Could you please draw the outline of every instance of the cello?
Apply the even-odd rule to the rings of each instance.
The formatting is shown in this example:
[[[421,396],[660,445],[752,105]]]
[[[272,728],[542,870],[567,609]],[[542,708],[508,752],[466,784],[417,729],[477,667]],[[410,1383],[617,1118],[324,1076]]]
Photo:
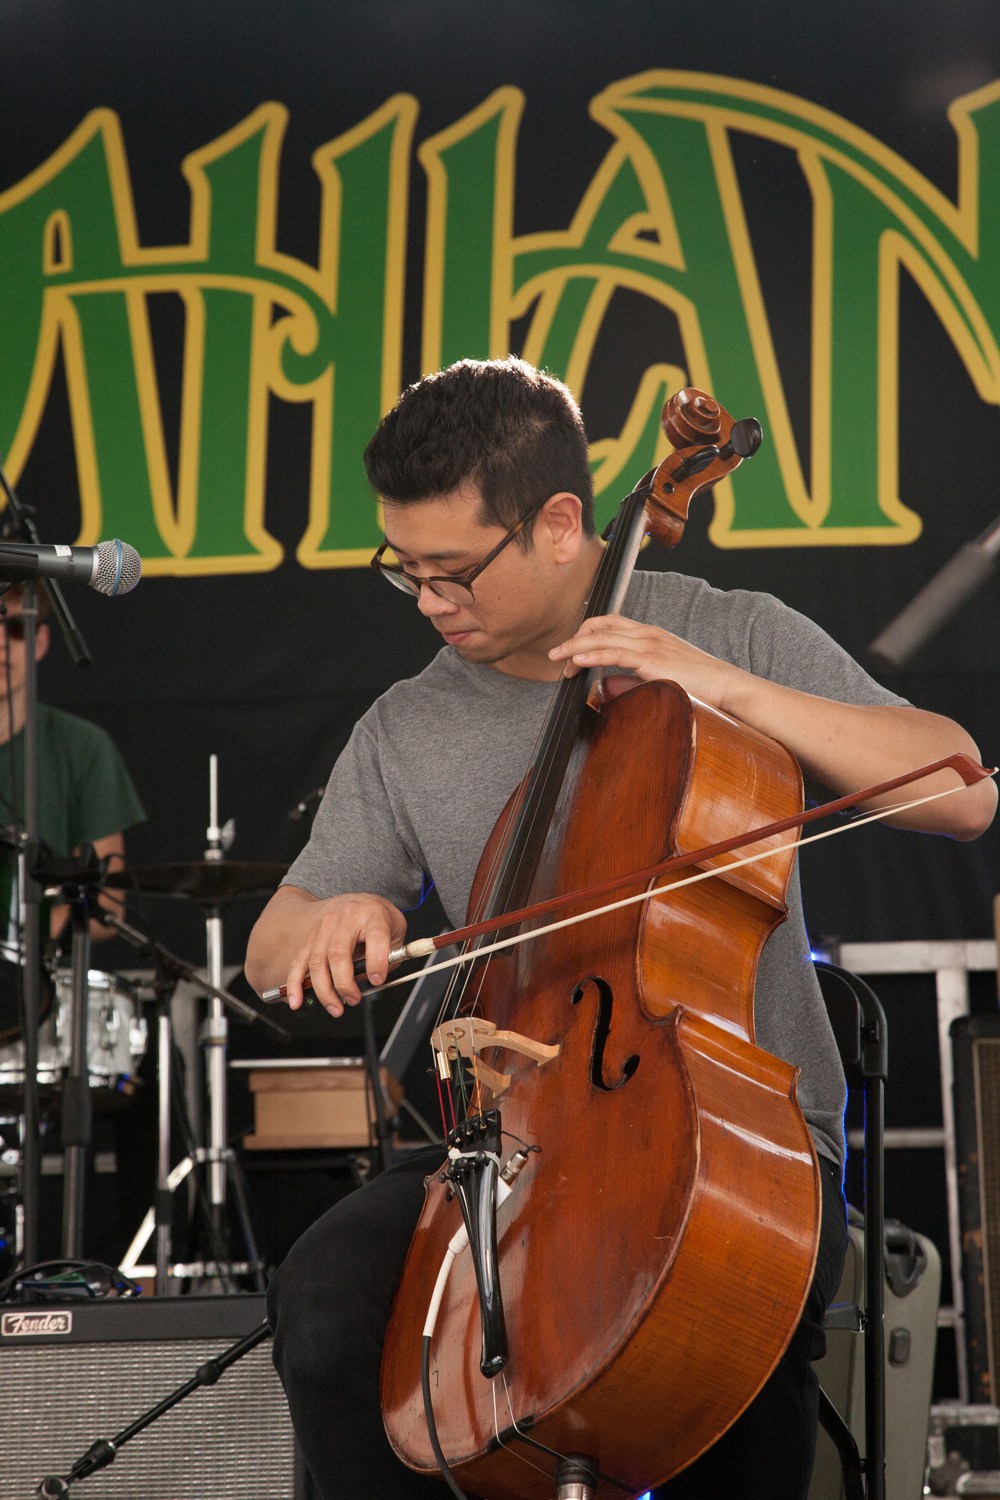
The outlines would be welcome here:
[[[448,1138],[450,1166],[428,1179],[426,1200],[398,1288],[382,1357],[382,1407],[388,1438],[404,1463],[493,1500],[549,1500],[559,1486],[583,1481],[599,1500],[640,1493],[685,1468],[727,1429],[765,1383],[796,1328],[810,1285],[819,1237],[820,1195],[815,1151],[795,1095],[797,1070],[754,1044],[753,993],[757,963],[768,936],[787,914],[785,898],[795,859],[794,837],[780,832],[760,841],[771,857],[750,866],[723,852],[702,862],[717,877],[508,949],[467,965],[433,1045],[441,1076],[471,1071],[469,1107]],[[606,702],[592,673],[560,678],[531,767],[505,808],[481,857],[469,904],[469,920],[487,919],[711,845],[802,811],[802,773],[784,746],[665,682],[650,682]],[[689,388],[667,402],[661,421],[674,450],[622,503],[592,588],[585,618],[620,610],[645,532],[672,546],[681,536],[691,501],[756,451],[761,431],[754,421],[736,422],[709,396]],[[456,1248],[464,1219],[472,1253]],[[677,879],[669,873],[651,883],[665,890]]]

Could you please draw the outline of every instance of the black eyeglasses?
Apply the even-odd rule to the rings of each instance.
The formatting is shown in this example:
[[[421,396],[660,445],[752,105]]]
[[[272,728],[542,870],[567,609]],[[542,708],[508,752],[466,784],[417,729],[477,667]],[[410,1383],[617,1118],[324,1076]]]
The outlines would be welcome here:
[[[403,565],[382,562],[383,555],[390,545],[388,541],[383,542],[371,560],[371,567],[389,583],[415,598],[419,598],[421,590],[425,585],[435,594],[449,602],[461,605],[474,602],[473,583],[544,505],[550,497],[546,496],[522,518],[476,568],[463,577],[447,575],[439,576],[417,577],[406,572]]]

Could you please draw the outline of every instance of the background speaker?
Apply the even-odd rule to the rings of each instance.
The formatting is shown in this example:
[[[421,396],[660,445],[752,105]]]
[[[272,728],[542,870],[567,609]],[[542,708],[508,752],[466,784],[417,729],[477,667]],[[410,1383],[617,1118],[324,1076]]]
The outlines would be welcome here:
[[[198,1366],[253,1330],[265,1317],[263,1295],[114,1300],[60,1307],[37,1304],[0,1307],[0,1500],[29,1500],[40,1478],[65,1473],[94,1440],[110,1437],[193,1375]],[[216,1385],[199,1389],[124,1447],[113,1464],[80,1484],[81,1500],[305,1500],[310,1490],[297,1453],[283,1391],[272,1366],[269,1338],[225,1372]]]
[[[959,1017],[951,1026],[954,1082],[954,1105],[963,1260],[963,1278],[970,1401],[996,1405],[1000,1394],[1000,1016]]]

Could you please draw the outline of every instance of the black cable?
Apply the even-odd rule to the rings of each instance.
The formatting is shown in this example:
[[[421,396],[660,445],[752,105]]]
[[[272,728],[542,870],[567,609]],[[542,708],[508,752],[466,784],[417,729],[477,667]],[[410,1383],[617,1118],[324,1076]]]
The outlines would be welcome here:
[[[425,1335],[422,1341],[421,1380],[425,1417],[429,1437],[434,1457],[444,1479],[456,1500],[469,1500],[463,1490],[458,1486],[440,1446],[433,1412],[430,1385],[430,1362],[431,1336]]]

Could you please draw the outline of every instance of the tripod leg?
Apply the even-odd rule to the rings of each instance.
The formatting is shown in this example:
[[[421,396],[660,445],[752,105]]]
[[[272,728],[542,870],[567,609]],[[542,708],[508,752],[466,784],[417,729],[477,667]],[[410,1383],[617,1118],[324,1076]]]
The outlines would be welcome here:
[[[205,1175],[202,1170],[206,1162],[205,1153],[197,1146],[187,1107],[181,1066],[183,1059],[177,1048],[172,1048],[173,1078],[173,1102],[187,1153],[195,1164],[192,1174],[196,1201],[201,1213],[209,1240],[209,1257],[219,1262],[227,1258],[226,1248],[214,1216],[205,1185]],[[189,1245],[189,1254],[196,1258],[193,1245]]]
[[[241,1163],[233,1154],[227,1161],[228,1170],[247,1253],[247,1258],[253,1268],[254,1283],[256,1291],[263,1293],[267,1288],[249,1212],[246,1190],[246,1180]]]

